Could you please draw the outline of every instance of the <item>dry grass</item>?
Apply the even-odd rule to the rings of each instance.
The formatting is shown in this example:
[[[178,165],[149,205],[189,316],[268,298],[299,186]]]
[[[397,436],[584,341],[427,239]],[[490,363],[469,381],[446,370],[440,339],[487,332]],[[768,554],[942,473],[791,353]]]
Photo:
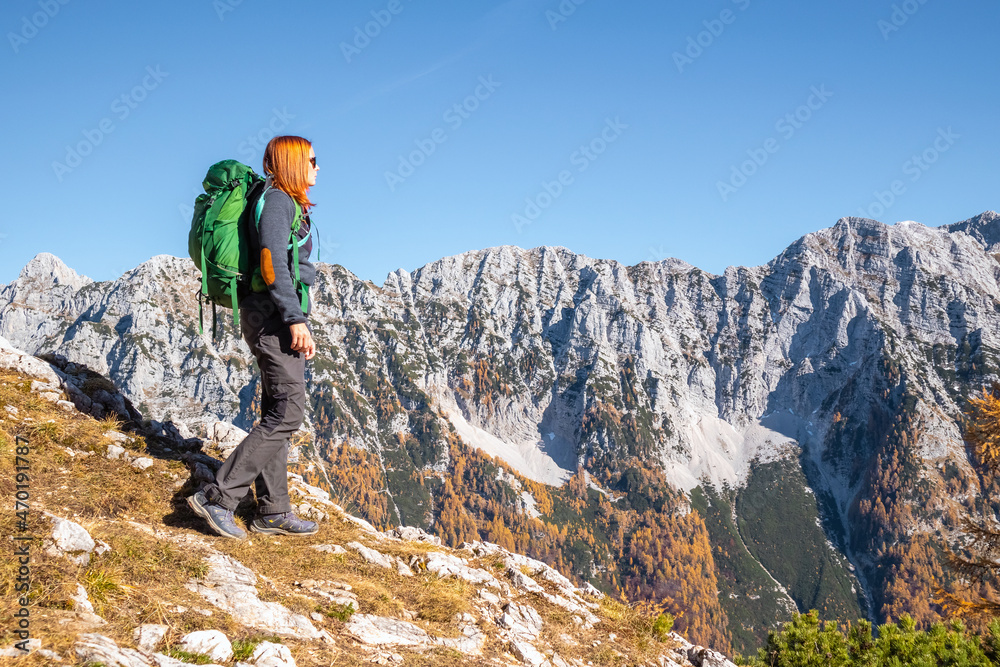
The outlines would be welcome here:
[[[77,522],[112,549],[83,567],[43,552],[41,538],[31,542],[31,636],[42,638],[43,647],[69,657],[78,632],[91,630],[80,626],[70,598],[82,583],[96,612],[109,622],[98,630],[126,646],[133,646],[131,630],[142,623],[164,623],[171,628],[165,639],[167,650],[189,631],[218,628],[234,641],[252,645],[268,637],[238,624],[226,614],[213,608],[211,617],[198,613],[209,606],[183,584],[205,574],[204,550],[181,546],[131,526],[129,521],[183,533],[192,530],[214,548],[231,555],[262,576],[257,586],[261,599],[279,601],[293,611],[309,615],[323,604],[303,594],[294,582],[305,578],[338,580],[351,585],[364,612],[402,618],[405,609],[417,613],[424,628],[441,635],[454,634],[451,617],[468,610],[472,589],[425,573],[410,579],[368,564],[356,554],[326,554],[307,547],[314,544],[345,543],[365,538],[353,524],[336,520],[325,522],[317,535],[299,538],[278,538],[256,535],[242,543],[209,535],[202,522],[187,509],[184,499],[191,491],[190,481],[180,488],[176,485],[189,476],[184,463],[162,459],[143,472],[123,462],[103,458],[110,441],[103,434],[120,426],[113,420],[96,420],[60,409],[30,393],[30,380],[0,370],[0,494],[11,499],[14,493],[14,448],[17,435],[28,439],[30,448],[30,510],[27,534],[40,538],[52,529],[42,509]],[[363,657],[341,649],[285,639],[300,665],[337,665],[362,664]],[[0,560],[0,588],[4,599],[0,645],[9,646],[17,639],[11,632],[17,560]],[[407,655],[408,664],[440,664],[443,657],[455,665],[466,664],[451,650]],[[432,548],[422,544],[380,543],[376,547],[405,559]],[[0,658],[0,664],[41,665],[49,661],[37,654],[24,658]],[[0,531],[8,536],[18,529],[13,511],[0,513]],[[146,448],[141,438],[134,437],[124,446],[140,453]],[[336,631],[344,622],[331,619],[319,624]],[[18,409],[18,417],[9,417],[3,408],[8,404]],[[177,604],[189,608],[184,614],[172,611]]]
[[[440,579],[432,575],[424,575],[420,580],[421,587],[416,591],[415,608],[420,618],[430,622],[439,623],[449,623],[456,615],[466,613],[472,610],[470,599],[474,593],[473,587],[461,580],[453,579]]]
[[[184,586],[207,573],[204,556],[210,548],[230,555],[258,574],[257,589],[262,600],[278,601],[299,614],[323,613],[323,620],[314,622],[339,637],[335,646],[283,638],[301,667],[369,664],[370,656],[341,634],[347,615],[295,585],[303,579],[330,580],[351,584],[363,613],[409,619],[435,636],[457,636],[456,614],[475,612],[478,587],[421,571],[411,578],[367,563],[357,553],[331,554],[308,548],[312,545],[360,541],[404,561],[435,549],[431,544],[376,540],[350,523],[335,519],[322,523],[318,534],[296,538],[253,535],[243,543],[216,537],[188,509],[183,499],[193,491],[186,466],[179,461],[159,459],[146,471],[135,470],[124,461],[109,461],[103,456],[110,441],[102,434],[119,426],[112,420],[96,420],[60,409],[30,393],[30,380],[0,370],[0,497],[13,499],[15,436],[30,440],[31,511],[27,534],[40,538],[51,531],[51,521],[41,513],[43,509],[81,524],[97,539],[107,543],[112,549],[83,567],[43,552],[41,538],[31,542],[31,584],[32,636],[43,639],[43,646],[73,660],[72,645],[82,628],[70,600],[80,582],[96,610],[109,623],[98,630],[124,646],[133,646],[132,629],[145,622],[169,625],[165,651],[189,631],[218,628],[246,652],[264,639],[275,639],[238,623]],[[666,646],[653,639],[651,616],[606,598],[597,614],[604,619],[597,628],[583,631],[567,611],[533,595],[527,600],[545,616],[542,640],[564,657],[579,657],[598,666],[650,662]],[[471,658],[445,648],[416,652],[396,648],[408,665],[480,665],[506,653],[506,646],[489,632],[484,657]],[[0,558],[0,591],[5,605],[0,609],[0,646],[10,646],[16,640],[11,631],[15,599],[16,559]],[[17,520],[11,509],[0,512],[0,535],[17,534]],[[50,661],[36,654],[23,659],[0,658],[0,665],[41,666]],[[474,564],[502,577],[504,562],[488,558]],[[131,438],[125,447],[140,452],[146,447],[141,438]],[[8,418],[4,405],[17,407],[18,418]],[[162,536],[163,531],[177,539],[190,538],[183,546]],[[158,537],[130,522],[162,531]],[[606,641],[609,632],[619,635],[615,643]],[[174,610],[177,604],[188,608],[182,614]],[[253,505],[242,506],[244,516]],[[198,612],[211,609],[210,617]]]
[[[323,524],[316,535],[293,539],[256,536],[245,542],[228,542],[218,547],[257,572],[267,572],[267,581],[260,586],[261,598],[280,600],[291,608],[290,596],[298,596],[297,580],[308,579],[339,581],[351,585],[363,612],[402,619],[405,611],[415,612],[420,619],[433,623],[449,623],[455,615],[471,610],[470,600],[477,593],[472,587],[453,579],[441,579],[430,573],[420,573],[413,577],[401,577],[395,572],[367,563],[356,553],[338,554],[322,553],[308,547],[315,544],[343,543],[358,540],[360,535],[353,525],[334,520]],[[401,543],[386,542],[378,545],[379,550],[405,558],[414,551]],[[297,609],[303,613],[329,611],[314,604],[309,608]]]

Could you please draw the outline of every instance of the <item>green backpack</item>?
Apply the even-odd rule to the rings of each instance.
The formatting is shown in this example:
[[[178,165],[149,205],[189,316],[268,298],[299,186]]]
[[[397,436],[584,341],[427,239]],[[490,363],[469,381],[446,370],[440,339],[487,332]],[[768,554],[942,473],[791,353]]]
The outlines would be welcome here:
[[[211,166],[203,182],[205,193],[196,198],[189,240],[189,253],[196,266],[201,272],[201,288],[199,292],[199,334],[203,333],[203,302],[211,302],[213,310],[213,341],[216,333],[216,305],[233,309],[234,327],[239,330],[238,298],[249,292],[263,292],[268,289],[261,276],[258,258],[251,257],[248,201],[257,198],[257,204],[253,212],[254,224],[258,225],[267,190],[264,179],[249,167],[235,160],[224,160]],[[289,246],[293,253],[295,275],[303,312],[308,309],[308,286],[299,281],[298,250],[309,238],[311,231],[301,240],[296,240],[296,233],[301,223],[301,206],[295,201],[295,217],[292,224]]]

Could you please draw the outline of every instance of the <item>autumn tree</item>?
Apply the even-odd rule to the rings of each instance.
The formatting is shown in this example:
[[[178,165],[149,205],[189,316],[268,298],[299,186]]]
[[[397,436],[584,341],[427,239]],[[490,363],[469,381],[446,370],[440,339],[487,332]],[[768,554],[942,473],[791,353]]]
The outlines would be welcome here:
[[[957,592],[939,591],[944,602],[958,614],[982,617],[1000,615],[1000,600],[993,591],[1000,576],[1000,523],[987,503],[981,516],[966,515],[963,523],[965,543],[956,550],[946,548],[948,563],[964,581]],[[984,487],[993,486],[1000,478],[1000,384],[995,383],[978,398],[970,399],[963,424],[964,437],[974,461],[979,467]]]

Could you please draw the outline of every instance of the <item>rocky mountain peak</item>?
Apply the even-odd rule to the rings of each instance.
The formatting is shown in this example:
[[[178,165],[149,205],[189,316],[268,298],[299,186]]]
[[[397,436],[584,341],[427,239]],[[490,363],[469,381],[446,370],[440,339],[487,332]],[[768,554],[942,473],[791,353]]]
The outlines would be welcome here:
[[[30,282],[37,288],[64,286],[77,290],[94,281],[88,277],[79,275],[56,256],[47,252],[42,252],[37,255],[25,265],[20,274],[18,280],[22,282]]]
[[[996,252],[996,247],[1000,242],[1000,214],[993,211],[986,211],[970,219],[942,227],[950,231],[961,231],[976,239],[990,252]]]

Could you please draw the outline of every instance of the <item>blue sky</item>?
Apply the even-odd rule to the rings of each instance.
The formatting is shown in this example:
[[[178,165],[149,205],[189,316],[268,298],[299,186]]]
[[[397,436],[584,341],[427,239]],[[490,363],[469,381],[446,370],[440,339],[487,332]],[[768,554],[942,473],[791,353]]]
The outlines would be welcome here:
[[[556,245],[629,264],[675,256],[716,274],[727,266],[764,264],[800,236],[862,212],[888,223],[912,219],[935,227],[998,208],[1000,62],[995,45],[1000,7],[995,1],[847,0],[839,3],[745,0],[611,2],[607,0],[353,0],[348,2],[209,0],[91,3],[75,0],[8,0],[0,9],[1,45],[4,211],[0,224],[0,283],[10,282],[33,255],[47,250],[95,280],[109,279],[159,253],[185,256],[190,206],[210,163],[236,157],[260,169],[261,146],[273,133],[299,134],[312,140],[322,170],[312,194],[325,260],[379,284],[396,268],[414,269],[443,256],[498,245]]]

